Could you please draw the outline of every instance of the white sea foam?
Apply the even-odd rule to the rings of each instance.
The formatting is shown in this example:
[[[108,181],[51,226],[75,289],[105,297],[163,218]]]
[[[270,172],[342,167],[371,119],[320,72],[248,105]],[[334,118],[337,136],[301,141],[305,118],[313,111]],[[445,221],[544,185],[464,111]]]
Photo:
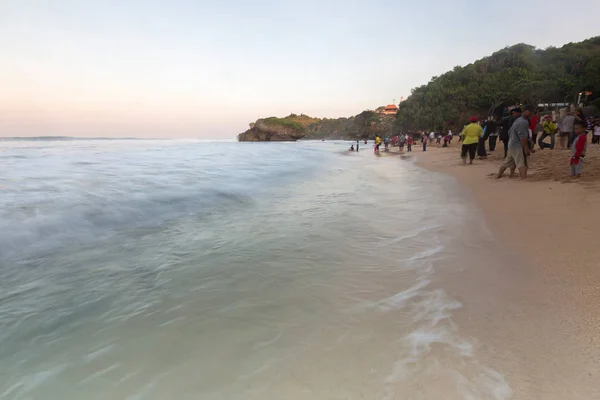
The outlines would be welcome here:
[[[434,265],[445,258],[441,255],[445,247],[436,239],[436,245],[427,248],[407,258],[402,264],[402,268],[414,271],[418,274],[417,283],[393,296],[381,300],[378,304],[382,311],[391,312],[399,308],[408,311],[414,327],[398,341],[399,356],[391,371],[383,381],[388,385],[396,385],[403,382],[417,381],[428,374],[438,375],[452,370],[451,376],[458,396],[467,399],[481,399],[506,400],[512,396],[512,390],[501,373],[481,364],[474,357],[476,348],[471,341],[461,337],[452,319],[453,312],[462,307],[461,303],[449,297],[443,289],[432,287],[429,277],[435,273]],[[441,350],[433,351],[433,345],[440,346]],[[387,398],[393,398],[392,391],[388,390]],[[448,357],[453,361],[448,365]]]

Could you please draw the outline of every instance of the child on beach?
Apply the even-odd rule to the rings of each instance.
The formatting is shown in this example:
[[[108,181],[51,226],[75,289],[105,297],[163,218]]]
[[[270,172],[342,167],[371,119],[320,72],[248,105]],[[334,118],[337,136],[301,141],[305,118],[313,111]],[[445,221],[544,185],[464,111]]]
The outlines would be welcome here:
[[[587,137],[586,126],[584,122],[578,120],[574,122],[573,129],[576,136],[572,144],[571,151],[572,154],[570,162],[570,168],[571,176],[577,178],[581,176],[583,169],[583,159],[585,156],[585,152],[587,148]]]

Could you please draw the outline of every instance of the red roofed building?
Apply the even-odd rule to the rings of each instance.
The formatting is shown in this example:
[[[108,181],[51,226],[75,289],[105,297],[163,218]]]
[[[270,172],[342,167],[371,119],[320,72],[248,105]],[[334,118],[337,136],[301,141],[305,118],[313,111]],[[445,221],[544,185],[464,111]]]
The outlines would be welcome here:
[[[386,106],[385,107],[382,113],[385,115],[395,115],[398,111],[398,107],[394,104],[390,104]]]

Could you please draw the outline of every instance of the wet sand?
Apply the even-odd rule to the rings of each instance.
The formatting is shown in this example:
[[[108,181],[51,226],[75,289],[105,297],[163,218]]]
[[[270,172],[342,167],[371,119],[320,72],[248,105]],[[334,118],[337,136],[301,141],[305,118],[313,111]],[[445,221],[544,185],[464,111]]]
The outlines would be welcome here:
[[[424,168],[449,175],[471,192],[483,214],[482,218],[491,233],[490,253],[487,257],[479,251],[473,251],[473,262],[467,266],[469,285],[465,285],[465,275],[444,277],[452,289],[450,294],[466,305],[456,320],[458,324],[479,340],[482,353],[488,357],[491,365],[506,375],[517,399],[600,399],[600,247],[597,233],[600,226],[600,151],[590,144],[583,178],[578,183],[568,183],[568,161],[571,154],[566,151],[538,151],[531,159],[531,180],[524,182],[507,177],[496,181],[492,176],[501,164],[502,147],[486,160],[476,160],[474,165],[463,165],[459,155],[459,148],[456,143],[450,148],[431,147],[425,153],[417,146],[410,156],[417,158],[417,163]]]

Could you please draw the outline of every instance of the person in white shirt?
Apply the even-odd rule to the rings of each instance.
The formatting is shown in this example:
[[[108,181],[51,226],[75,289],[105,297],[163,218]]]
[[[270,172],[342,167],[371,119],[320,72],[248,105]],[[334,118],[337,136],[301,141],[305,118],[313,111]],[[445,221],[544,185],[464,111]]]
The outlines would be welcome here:
[[[600,144],[600,117],[596,117],[592,122],[593,133],[592,142],[594,144]]]
[[[435,133],[432,131],[429,135],[429,139],[430,143],[433,142],[433,141],[435,137]]]

